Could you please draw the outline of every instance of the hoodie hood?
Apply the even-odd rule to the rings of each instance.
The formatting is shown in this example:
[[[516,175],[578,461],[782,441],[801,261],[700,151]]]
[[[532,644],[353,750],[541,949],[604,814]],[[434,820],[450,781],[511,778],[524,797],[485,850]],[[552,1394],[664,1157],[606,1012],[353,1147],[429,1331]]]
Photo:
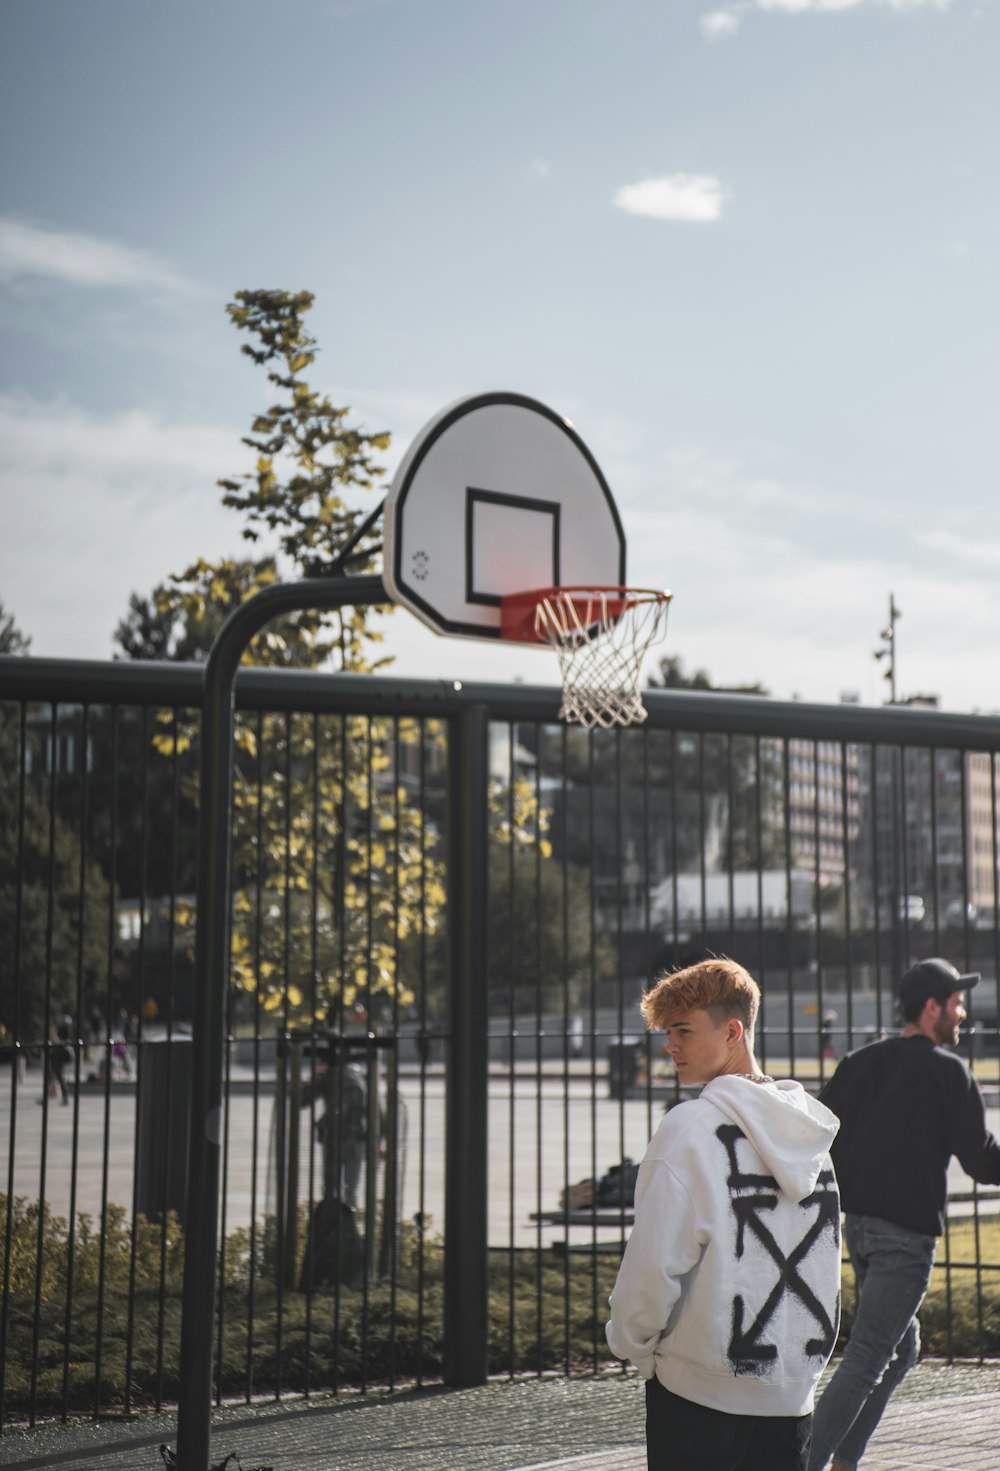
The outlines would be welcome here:
[[[730,1121],[741,1129],[781,1188],[792,1200],[802,1201],[815,1190],[819,1174],[828,1164],[827,1155],[839,1127],[838,1117],[808,1093],[794,1080],[760,1083],[733,1076],[720,1076],[707,1083],[700,1096],[703,1101],[709,1101]]]

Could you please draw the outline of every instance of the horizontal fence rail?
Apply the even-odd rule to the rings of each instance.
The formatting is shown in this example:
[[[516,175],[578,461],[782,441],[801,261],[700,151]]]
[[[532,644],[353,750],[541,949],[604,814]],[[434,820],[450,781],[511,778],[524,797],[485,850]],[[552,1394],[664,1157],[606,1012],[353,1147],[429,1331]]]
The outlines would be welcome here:
[[[558,690],[249,670],[237,678],[230,969],[215,1360],[218,1399],[431,1381],[448,1372],[447,1261],[486,1253],[482,1360],[491,1374],[592,1371],[610,1362],[603,1335],[607,1298],[631,1221],[631,1173],[661,1112],[681,1096],[656,1037],[643,1034],[636,1002],[658,971],[714,952],[740,959],[762,983],[761,1060],[817,1089],[847,1051],[895,1028],[893,985],[913,958],[936,953],[982,973],[961,1045],[998,1120],[1000,720],[912,709],[814,705],[691,692],[647,691],[648,722],[628,731],[588,733],[558,724]],[[197,667],[0,658],[0,1421],[162,1404],[177,1397],[202,672]],[[1000,1256],[997,1191],[974,1185],[954,1166],[944,1244],[924,1312],[924,1347],[949,1357],[997,1357]],[[448,977],[447,933],[459,884],[452,865],[472,842],[486,877],[484,973]],[[481,1134],[485,1195],[464,1220],[444,1216],[448,1088],[469,1091],[467,1157]],[[455,838],[464,789],[454,768],[455,725],[480,710],[487,730],[481,814]],[[484,1099],[454,1048],[481,1045],[488,1062]]]

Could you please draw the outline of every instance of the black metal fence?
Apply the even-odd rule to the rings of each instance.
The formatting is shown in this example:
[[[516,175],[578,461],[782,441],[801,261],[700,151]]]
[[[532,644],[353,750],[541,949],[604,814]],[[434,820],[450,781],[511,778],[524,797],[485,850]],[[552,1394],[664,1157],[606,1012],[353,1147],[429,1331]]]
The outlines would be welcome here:
[[[631,1212],[620,1180],[677,1092],[655,1038],[642,1035],[635,1003],[657,969],[719,951],[745,962],[764,988],[759,1049],[767,1066],[818,1085],[844,1052],[894,1027],[893,983],[912,957],[939,952],[984,975],[961,1046],[997,1110],[1000,952],[1000,719],[654,692],[643,728],[590,734],[558,725],[552,690],[245,671],[238,686],[228,1018],[215,1386],[219,1398],[456,1378],[456,1358],[509,1374],[604,1364],[605,1305]],[[180,667],[0,659],[0,1420],[162,1403],[177,1396],[195,874],[200,670]],[[924,1314],[925,1346],[947,1356],[999,1356],[1000,1240],[996,1195],[955,1173],[941,1260]],[[477,920],[464,960],[448,937],[471,903]],[[484,913],[474,910],[474,871],[486,877]]]

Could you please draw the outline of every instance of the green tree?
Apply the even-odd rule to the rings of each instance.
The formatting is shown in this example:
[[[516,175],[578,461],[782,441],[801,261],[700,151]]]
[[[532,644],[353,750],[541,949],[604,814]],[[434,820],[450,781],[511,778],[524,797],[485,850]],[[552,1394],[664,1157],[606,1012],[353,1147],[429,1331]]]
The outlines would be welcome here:
[[[190,623],[203,620],[213,606],[242,600],[278,576],[307,576],[338,561],[350,538],[360,533],[370,508],[351,503],[372,492],[385,472],[375,457],[389,448],[389,433],[368,434],[348,423],[350,409],[333,405],[327,396],[312,388],[302,374],[316,361],[317,344],[304,325],[315,298],[308,292],[239,291],[226,309],[235,327],[249,336],[240,351],[266,370],[274,401],[254,418],[250,434],[242,442],[255,453],[255,468],[220,481],[222,504],[243,516],[242,539],[256,546],[263,534],[278,551],[253,564],[197,561],[171,580],[174,590],[157,600],[163,612],[182,607]],[[369,608],[347,609],[324,613],[306,611],[268,626],[252,644],[246,661],[318,667],[333,655],[338,668],[367,673],[386,661],[373,658],[372,649],[383,637],[372,625]],[[379,546],[378,532],[362,534],[343,570],[372,571]],[[256,584],[249,567],[257,567]]]
[[[18,629],[13,615],[5,609],[3,602],[0,599],[0,654],[7,655],[23,655],[29,653],[31,641],[30,637],[25,635]]]
[[[204,662],[227,616],[249,597],[280,579],[276,557],[224,559],[214,565],[199,560],[178,578],[156,586],[149,595],[131,594],[127,615],[118,623],[113,639],[122,655],[130,659],[167,660],[177,662]],[[244,662],[277,667],[314,668],[328,656],[333,645],[316,640],[315,629],[306,629],[293,618],[276,619],[258,637]]]
[[[764,697],[769,695],[768,689],[758,681],[750,684],[726,685],[716,685],[705,669],[699,669],[690,675],[685,674],[681,656],[666,656],[660,660],[658,674],[651,675],[649,683],[651,688],[685,689],[723,693],[753,695]]]
[[[438,932],[445,902],[438,830],[397,779],[398,749],[442,740],[438,727],[415,723],[266,714],[237,719],[234,806],[232,985],[288,1017],[334,1022],[340,1008],[360,1000],[371,1010],[413,1001],[414,953]],[[255,454],[254,468],[221,481],[222,503],[241,517],[243,538],[254,546],[266,538],[267,553],[249,558],[199,559],[143,597],[134,595],[115,636],[120,651],[129,658],[203,659],[229,611],[278,579],[302,578],[330,566],[354,572],[371,570],[378,552],[378,533],[363,530],[368,508],[361,503],[384,474],[375,457],[390,444],[387,433],[367,434],[348,423],[349,412],[309,385],[305,373],[315,361],[317,347],[304,322],[314,300],[308,292],[240,291],[227,309],[235,328],[247,337],[240,350],[266,371],[272,402],[255,417],[245,443]],[[270,623],[250,644],[243,662],[272,667],[373,671],[386,661],[376,655],[381,636],[366,606],[325,613],[306,611]],[[189,751],[198,738],[194,724],[160,732],[156,745],[161,757]],[[353,536],[357,544],[345,563],[341,551]],[[187,776],[185,792],[194,797],[196,777]],[[194,916],[182,906],[178,917],[190,924]]]

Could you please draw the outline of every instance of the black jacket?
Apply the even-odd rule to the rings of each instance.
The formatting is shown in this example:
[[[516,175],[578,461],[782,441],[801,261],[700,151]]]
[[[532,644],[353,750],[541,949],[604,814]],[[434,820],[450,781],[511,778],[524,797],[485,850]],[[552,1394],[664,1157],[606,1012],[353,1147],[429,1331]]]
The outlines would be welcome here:
[[[987,1128],[982,1093],[964,1062],[923,1035],[894,1038],[871,1044],[845,1057],[819,1097],[841,1120],[841,1129],[831,1148],[844,1212],[874,1216],[932,1237],[943,1231],[948,1165],[953,1154],[972,1178],[982,1183],[1000,1184],[1000,1144]]]

